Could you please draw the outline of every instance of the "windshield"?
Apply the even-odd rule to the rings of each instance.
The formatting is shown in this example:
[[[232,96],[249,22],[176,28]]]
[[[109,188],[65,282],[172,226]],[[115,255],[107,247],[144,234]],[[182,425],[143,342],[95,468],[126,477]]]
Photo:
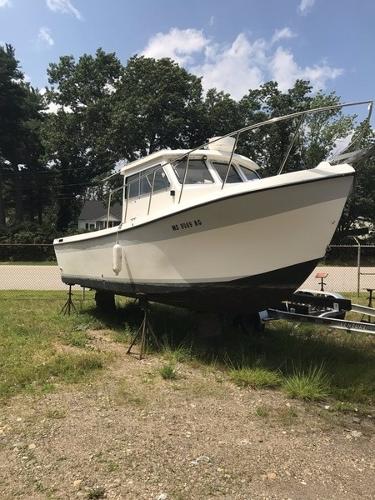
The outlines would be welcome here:
[[[213,162],[213,165],[218,173],[222,181],[224,181],[228,170],[228,163],[218,162]],[[236,183],[243,182],[240,176],[237,171],[233,165],[231,165],[226,182],[229,183]]]
[[[213,183],[212,177],[204,161],[202,160],[193,160],[189,160],[188,169],[185,182],[187,184],[208,184]],[[183,183],[186,167],[186,160],[181,161],[177,163],[179,164],[173,166],[174,171],[180,183]]]
[[[249,168],[242,165],[239,166],[239,167],[246,178],[248,180],[256,180],[260,178],[260,177],[256,171],[252,170]]]

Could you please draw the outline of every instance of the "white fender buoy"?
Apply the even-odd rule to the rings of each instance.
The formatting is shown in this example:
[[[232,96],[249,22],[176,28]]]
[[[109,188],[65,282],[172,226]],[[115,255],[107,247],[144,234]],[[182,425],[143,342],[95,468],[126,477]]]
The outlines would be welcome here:
[[[122,247],[117,242],[113,247],[113,260],[112,267],[115,274],[118,275],[122,268]]]

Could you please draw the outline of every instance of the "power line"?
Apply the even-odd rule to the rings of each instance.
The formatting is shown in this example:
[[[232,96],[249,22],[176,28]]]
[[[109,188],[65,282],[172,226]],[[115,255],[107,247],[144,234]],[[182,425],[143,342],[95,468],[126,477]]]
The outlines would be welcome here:
[[[71,168],[63,168],[65,169],[57,170],[52,170],[34,171],[26,169],[19,171],[14,171],[10,170],[6,172],[6,171],[3,170],[3,176],[4,174],[9,175],[7,174],[14,175],[18,175],[23,173],[26,174],[47,174],[60,175],[63,173],[72,171],[81,172],[82,170],[83,169]],[[111,172],[112,171],[108,170],[102,173],[100,175],[104,175]]]

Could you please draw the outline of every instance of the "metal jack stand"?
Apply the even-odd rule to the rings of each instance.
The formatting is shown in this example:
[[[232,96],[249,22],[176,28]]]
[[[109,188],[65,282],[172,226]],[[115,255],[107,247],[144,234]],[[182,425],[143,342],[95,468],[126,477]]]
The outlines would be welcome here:
[[[328,273],[324,272],[318,272],[315,277],[315,278],[320,279],[319,286],[320,284],[320,291],[323,292],[324,292],[324,286],[328,285],[324,282],[324,279],[328,277]]]
[[[61,313],[64,315],[68,314],[69,315],[71,314],[71,310],[72,310],[77,313],[77,310],[72,300],[72,289],[71,291],[72,285],[69,285],[68,298],[66,302],[63,306],[60,312]]]
[[[369,293],[368,300],[368,308],[372,308],[373,304],[373,293],[375,290],[374,288],[366,288],[367,292]],[[372,317],[369,315],[367,316],[368,320],[367,320],[370,324],[372,321]],[[363,315],[361,319],[362,322],[365,315]]]
[[[127,354],[131,354],[131,350],[138,338],[140,338],[140,348],[139,359],[141,360],[145,351],[147,342],[150,338],[154,341],[156,346],[159,347],[160,345],[153,329],[152,324],[150,318],[150,307],[148,301],[146,297],[142,296],[143,297],[138,297],[139,301],[140,307],[144,313],[144,316],[142,322],[133,339],[127,351]]]

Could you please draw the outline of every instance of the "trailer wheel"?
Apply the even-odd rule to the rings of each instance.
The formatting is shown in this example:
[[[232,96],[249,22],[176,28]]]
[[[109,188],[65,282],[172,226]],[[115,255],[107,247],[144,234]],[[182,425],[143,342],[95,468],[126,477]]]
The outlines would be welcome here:
[[[245,335],[259,335],[264,333],[265,329],[265,325],[261,318],[259,314],[248,314],[242,315],[237,319],[237,324]]]
[[[110,313],[115,311],[116,310],[115,299],[115,295],[114,293],[109,291],[97,290],[95,294],[95,298],[96,304],[97,309],[101,311],[101,312],[105,312]]]

